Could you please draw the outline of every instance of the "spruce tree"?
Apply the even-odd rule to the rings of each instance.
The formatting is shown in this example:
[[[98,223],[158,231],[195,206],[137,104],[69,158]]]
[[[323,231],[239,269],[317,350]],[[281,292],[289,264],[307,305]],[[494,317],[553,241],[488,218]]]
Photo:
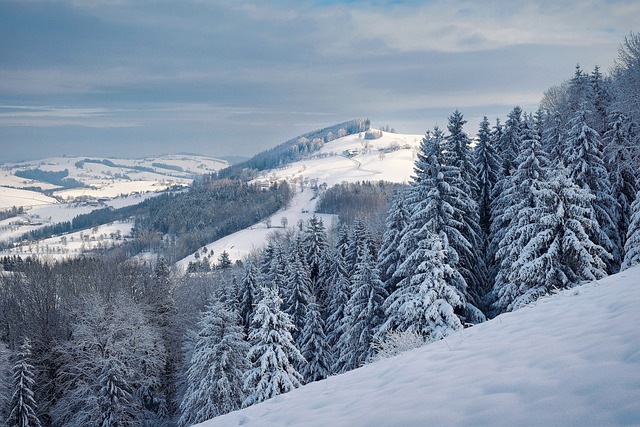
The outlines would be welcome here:
[[[459,283],[459,291],[464,297],[464,308],[461,314],[465,322],[474,323],[484,321],[485,317],[480,310],[486,277],[483,261],[478,252],[479,228],[477,221],[477,206],[470,196],[461,190],[459,171],[457,167],[446,164],[443,159],[442,134],[436,126],[433,132],[424,138],[414,166],[415,173],[408,191],[407,203],[411,214],[409,224],[401,239],[399,250],[405,262],[417,248],[418,242],[430,233],[447,236],[450,249],[450,265],[461,273],[464,283]],[[396,272],[396,281],[403,280],[410,269],[404,268]]]
[[[37,413],[38,408],[35,400],[33,390],[35,385],[34,374],[34,368],[31,364],[31,344],[29,339],[25,338],[17,354],[16,360],[13,366],[13,394],[10,403],[9,415],[6,424],[7,426],[26,427],[37,427],[41,426]]]
[[[301,340],[300,349],[303,356],[307,361],[301,365],[300,373],[303,377],[306,383],[320,380],[325,378],[330,374],[332,361],[329,345],[325,333],[325,325],[320,312],[319,306],[313,300],[309,303]]]
[[[199,330],[197,334],[187,373],[187,388],[180,406],[181,414],[178,425],[185,426],[195,424],[240,408],[244,398],[244,375],[249,365],[247,357],[248,345],[244,338],[239,316],[226,308],[221,302],[217,301],[210,305],[198,324]]]
[[[609,177],[604,163],[602,142],[597,132],[587,124],[587,111],[584,103],[575,114],[570,123],[571,127],[568,133],[564,157],[570,178],[580,187],[585,189],[595,196],[592,205],[595,212],[596,224],[589,231],[592,241],[601,246],[610,254],[608,261],[608,272],[615,272],[619,268],[622,250],[615,219],[620,208],[617,202],[611,195]]]
[[[499,180],[501,171],[501,161],[493,144],[493,140],[489,126],[489,122],[486,115],[480,124],[478,135],[478,141],[474,151],[474,157],[475,167],[477,171],[477,180],[479,189],[476,202],[477,200],[479,215],[479,223],[482,233],[482,253],[487,254],[488,238],[490,233],[491,215],[491,204],[493,200],[494,194],[493,190]]]
[[[459,292],[459,288],[463,286],[464,280],[460,274],[448,264],[448,260],[453,253],[448,246],[445,233],[438,236],[431,233],[421,239],[417,248],[399,268],[412,270],[398,285],[396,291],[388,297],[384,304],[387,319],[380,329],[380,335],[395,331],[418,333],[428,341],[440,339],[463,326],[456,312],[461,312],[465,309],[464,296]]]
[[[249,339],[252,344],[248,354],[251,365],[245,375],[244,388],[250,391],[243,403],[245,407],[261,402],[270,398],[290,391],[300,386],[303,378],[295,369],[293,363],[298,362],[304,362],[303,356],[295,345],[291,332],[294,326],[289,316],[281,310],[282,300],[276,287],[266,286],[261,289],[262,298],[256,307]]]
[[[499,155],[502,160],[502,176],[509,176],[517,167],[516,160],[521,142],[522,110],[519,106],[516,106],[508,115],[503,131],[502,138],[499,145],[496,147]]]
[[[537,133],[530,127],[528,122],[524,122],[521,128],[522,147],[518,156],[515,161],[517,168],[512,174],[504,178],[502,194],[496,200],[494,204],[495,213],[492,226],[495,251],[495,279],[492,294],[494,312],[499,313],[508,310],[514,298],[518,297],[518,291],[511,288],[518,287],[520,283],[513,283],[510,279],[513,273],[513,266],[524,247],[535,231],[535,223],[539,205],[536,197],[546,178],[546,169],[548,165],[548,160],[546,154],[541,148]]]
[[[242,324],[246,335],[248,336],[254,311],[255,305],[259,299],[258,291],[259,275],[258,269],[254,261],[250,260],[245,264],[244,273],[241,282],[241,292],[240,315]]]
[[[610,192],[612,196],[618,203],[619,210],[615,219],[621,247],[625,247],[627,234],[632,214],[631,206],[639,189],[636,177],[637,173],[637,164],[634,158],[634,153],[637,149],[633,139],[638,130],[631,120],[624,114],[617,112],[610,115],[609,129],[605,134],[603,140],[605,145],[604,152],[605,165],[609,173],[609,180],[611,184]]]
[[[447,128],[449,133],[443,142],[444,162],[449,165],[456,167],[459,171],[460,175],[460,184],[461,190],[472,197],[476,197],[478,193],[477,178],[477,172],[471,151],[471,140],[464,131],[463,127],[467,122],[459,111],[455,110],[453,114],[449,117]]]
[[[392,201],[385,223],[385,227],[382,239],[382,244],[378,256],[378,261],[377,266],[380,273],[381,280],[385,283],[385,287],[388,293],[392,293],[395,289],[397,282],[394,277],[395,272],[402,261],[401,254],[399,248],[402,235],[408,224],[410,215],[406,205],[404,191],[398,191],[395,195]]]
[[[342,331],[339,341],[339,348],[340,352],[334,369],[338,372],[345,372],[363,365],[371,354],[371,345],[373,337],[382,323],[384,316],[382,305],[386,297],[386,293],[373,258],[367,245],[360,245],[357,263],[351,281],[352,294],[345,309],[345,317],[342,324]]]
[[[132,395],[128,388],[125,378],[124,367],[120,361],[116,358],[108,358],[105,363],[98,379],[100,389],[98,397],[98,403],[101,415],[100,426],[104,427],[135,426],[135,420],[128,409],[133,403]]]
[[[640,263],[640,192],[639,190],[631,207],[632,215],[627,234],[627,237],[624,250],[624,259],[621,268],[624,270]]]

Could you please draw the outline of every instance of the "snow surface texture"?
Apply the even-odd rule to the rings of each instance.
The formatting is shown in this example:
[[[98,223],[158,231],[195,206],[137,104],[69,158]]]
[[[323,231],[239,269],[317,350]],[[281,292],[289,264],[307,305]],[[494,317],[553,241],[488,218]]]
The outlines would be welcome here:
[[[640,265],[613,276],[540,299],[534,304],[456,333],[442,340],[392,358],[376,362],[350,372],[308,385],[254,406],[201,423],[200,427],[233,426],[406,426],[446,425],[451,426],[591,426],[640,425],[640,302]]]

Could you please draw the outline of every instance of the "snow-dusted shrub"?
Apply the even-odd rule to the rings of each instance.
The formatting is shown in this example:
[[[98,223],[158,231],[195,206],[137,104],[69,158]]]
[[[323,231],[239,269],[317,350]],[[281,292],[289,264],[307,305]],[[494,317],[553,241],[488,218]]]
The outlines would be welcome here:
[[[394,330],[386,333],[382,336],[375,338],[371,345],[374,354],[369,361],[373,361],[385,359],[402,353],[406,351],[421,347],[431,341],[418,332],[412,331],[402,331]]]

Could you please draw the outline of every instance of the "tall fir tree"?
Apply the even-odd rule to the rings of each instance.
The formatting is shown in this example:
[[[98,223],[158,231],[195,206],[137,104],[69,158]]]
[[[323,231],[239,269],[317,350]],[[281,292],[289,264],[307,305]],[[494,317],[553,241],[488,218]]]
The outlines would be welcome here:
[[[38,408],[34,396],[34,388],[35,384],[34,375],[34,368],[31,364],[32,353],[30,340],[25,338],[17,354],[16,360],[13,366],[13,394],[10,403],[9,415],[6,424],[7,426],[24,427],[40,427],[41,424],[37,415]]]
[[[427,236],[429,232],[438,235],[446,235],[451,250],[450,265],[461,273],[464,280],[459,290],[464,297],[463,322],[476,323],[486,320],[481,310],[483,287],[486,279],[483,260],[478,255],[479,229],[477,222],[477,206],[470,196],[462,191],[459,185],[460,177],[459,170],[454,166],[446,164],[443,159],[442,134],[436,126],[434,132],[424,137],[414,167],[414,175],[408,193],[407,203],[411,214],[409,226],[401,238],[400,249],[404,262],[417,248],[418,242]],[[403,280],[411,269],[403,268],[396,272],[396,280]]]
[[[623,270],[631,267],[640,264],[640,192],[639,190],[631,207],[632,213],[627,235],[624,251],[624,257],[622,265]]]
[[[477,176],[477,171],[473,159],[471,148],[471,141],[467,134],[464,132],[463,127],[467,122],[459,111],[455,110],[449,118],[447,128],[449,133],[443,142],[444,163],[455,167],[459,170],[460,176],[460,188],[467,194],[476,197],[478,193]]]
[[[384,232],[382,238],[382,244],[378,256],[378,261],[377,266],[380,273],[380,278],[384,283],[388,294],[392,293],[395,289],[397,282],[395,273],[402,261],[401,254],[399,248],[402,235],[408,224],[410,215],[405,203],[405,191],[401,190],[396,193],[392,201],[385,223]]]
[[[255,306],[260,296],[258,295],[259,277],[259,271],[254,260],[248,260],[245,264],[243,276],[241,282],[241,290],[240,315],[245,334],[248,336],[251,324]]]
[[[312,299],[308,306],[300,347],[301,352],[306,361],[301,365],[300,372],[306,383],[320,380],[325,378],[330,374],[331,370],[332,359],[325,331],[325,324],[322,318],[319,306]]]
[[[338,372],[345,372],[357,368],[365,363],[372,354],[371,345],[373,337],[382,323],[384,315],[382,306],[386,297],[386,293],[368,245],[360,245],[354,273],[351,279],[352,294],[345,309],[345,317],[342,324],[342,333],[339,339],[339,346],[340,352],[334,369]]]
[[[126,375],[124,371],[124,365],[116,358],[108,358],[105,363],[98,379],[100,390],[98,397],[98,404],[100,408],[101,417],[100,422],[100,427],[134,426],[136,424],[134,418],[127,407],[133,404],[133,398],[125,379]]]
[[[294,362],[304,362],[304,358],[295,344],[291,332],[294,326],[289,316],[281,310],[282,301],[277,288],[270,286],[264,286],[261,291],[262,297],[256,308],[253,320],[253,327],[250,333],[249,338],[251,345],[248,355],[251,365],[245,375],[244,386],[246,390],[250,390],[243,403],[243,408],[290,391],[300,386],[304,378],[294,368]]]
[[[314,215],[309,219],[306,228],[303,233],[302,243],[306,256],[305,260],[309,268],[310,290],[316,297],[319,302],[324,301],[326,297],[325,283],[321,280],[322,276],[321,268],[323,260],[328,249],[328,244],[326,231],[323,222],[321,218]]]
[[[178,425],[187,426],[239,409],[244,399],[244,375],[249,365],[247,357],[249,348],[243,333],[240,316],[229,310],[219,301],[214,301],[209,307],[198,324],[199,330],[195,338],[195,344],[189,363],[187,374],[187,388],[180,406],[181,414]]]
[[[522,110],[519,106],[516,106],[508,115],[503,131],[502,138],[499,145],[496,147],[499,155],[502,160],[502,176],[509,176],[517,167],[516,160],[521,142]]]
[[[620,209],[618,202],[610,195],[610,187],[609,176],[604,163],[603,147],[600,137],[597,132],[588,125],[587,120],[588,113],[583,103],[571,120],[571,128],[568,133],[565,151],[563,155],[570,178],[580,187],[585,189],[595,196],[592,204],[595,212],[596,224],[589,231],[592,241],[601,246],[610,254],[608,261],[608,269],[610,273],[619,270],[622,250],[615,219]]]
[[[489,122],[486,115],[481,122],[478,134],[478,141],[474,151],[474,161],[477,172],[477,180],[479,189],[476,201],[477,201],[479,214],[479,223],[482,234],[482,253],[487,254],[488,240],[490,232],[491,218],[491,205],[494,195],[494,188],[500,178],[501,168],[501,161],[493,144],[494,140],[492,137]]]
[[[495,278],[491,297],[494,314],[506,311],[512,302],[511,297],[518,293],[510,288],[518,285],[511,283],[512,266],[516,261],[520,251],[533,231],[535,217],[538,207],[536,196],[536,191],[540,189],[546,177],[546,168],[548,164],[546,153],[542,150],[536,133],[525,121],[521,127],[521,135],[522,141],[518,156],[515,161],[517,168],[512,174],[505,177],[501,180],[502,191],[499,197],[494,200],[492,226],[492,243],[495,249],[494,260],[494,269]]]
[[[445,233],[438,236],[431,233],[421,239],[417,248],[399,268],[411,270],[399,284],[394,293],[389,296],[384,304],[386,319],[379,332],[381,336],[392,331],[418,333],[428,341],[438,340],[463,327],[458,314],[465,309],[464,297],[459,290],[464,284],[464,280],[458,271],[451,267],[448,262],[450,255],[455,255],[448,246]]]
[[[299,347],[300,341],[301,333],[304,326],[307,313],[307,307],[312,296],[311,289],[311,281],[309,275],[309,270],[305,259],[303,258],[298,250],[293,250],[292,254],[286,269],[286,284],[287,288],[286,297],[286,302],[284,305],[284,310],[289,316],[293,322],[294,328],[291,332],[295,342]]]
[[[634,141],[634,136],[639,130],[625,114],[619,112],[615,112],[610,115],[609,129],[605,134],[603,139],[604,145],[604,158],[606,167],[609,173],[610,189],[611,194],[618,203],[619,210],[615,219],[621,247],[625,246],[629,226],[632,214],[631,206],[640,187],[637,178],[637,164],[635,160],[637,147]]]

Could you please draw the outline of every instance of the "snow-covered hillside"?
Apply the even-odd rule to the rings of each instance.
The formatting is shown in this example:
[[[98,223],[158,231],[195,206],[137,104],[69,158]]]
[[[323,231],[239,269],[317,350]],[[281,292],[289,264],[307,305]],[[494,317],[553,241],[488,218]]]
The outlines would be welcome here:
[[[344,182],[371,181],[408,182],[413,172],[414,156],[423,136],[381,132],[381,137],[374,140],[364,139],[364,134],[354,134],[331,141],[310,158],[286,165],[281,168],[263,172],[255,181],[264,182],[287,180],[292,186],[301,186],[304,190],[297,192],[290,206],[269,217],[270,225],[281,228],[282,218],[286,218],[287,227],[292,228],[301,220],[305,221],[313,215],[317,199],[308,186],[314,185],[325,188]],[[233,261],[240,260],[251,251],[264,245],[268,235],[279,228],[268,228],[264,221],[248,229],[243,230],[199,248],[214,251],[214,258],[225,250]],[[195,260],[194,253],[176,263],[184,271],[190,262]],[[325,227],[329,227],[335,219],[333,215],[317,215],[323,219]]]
[[[204,156],[182,154],[136,159],[122,159],[114,158],[88,159],[84,157],[57,157],[22,163],[4,164],[0,170],[0,210],[23,208],[24,214],[0,222],[0,240],[13,239],[35,229],[73,219],[77,215],[85,214],[99,208],[112,207],[116,208],[138,203],[170,188],[189,186],[195,176],[214,172],[229,165],[226,161]],[[84,183],[84,187],[65,189],[57,185],[16,176],[15,172],[33,169],[49,172],[68,171],[68,178]],[[47,253],[74,255],[82,251],[81,246],[66,245],[63,249],[53,248],[52,242],[40,242],[40,247],[50,247]],[[43,252],[32,251],[25,246],[2,254],[38,255]],[[112,230],[104,229],[98,234],[110,235]],[[93,246],[86,244],[82,248],[89,249]],[[28,245],[33,249],[37,245]],[[119,226],[120,232],[125,231]]]
[[[640,302],[640,265],[613,276],[541,299],[532,305],[452,335],[443,340],[389,359],[373,363],[351,372],[314,383],[254,406],[202,423],[201,427],[258,426],[420,426],[436,425],[459,426],[623,426],[640,425]]]
[[[310,158],[286,165],[281,168],[268,171],[262,174],[258,181],[285,179],[290,182],[315,183],[319,185],[325,183],[330,187],[341,182],[372,181],[408,182],[413,171],[414,157],[423,135],[414,135],[380,132],[381,137],[373,140],[365,139],[364,134],[353,134],[326,143],[324,147]]]

